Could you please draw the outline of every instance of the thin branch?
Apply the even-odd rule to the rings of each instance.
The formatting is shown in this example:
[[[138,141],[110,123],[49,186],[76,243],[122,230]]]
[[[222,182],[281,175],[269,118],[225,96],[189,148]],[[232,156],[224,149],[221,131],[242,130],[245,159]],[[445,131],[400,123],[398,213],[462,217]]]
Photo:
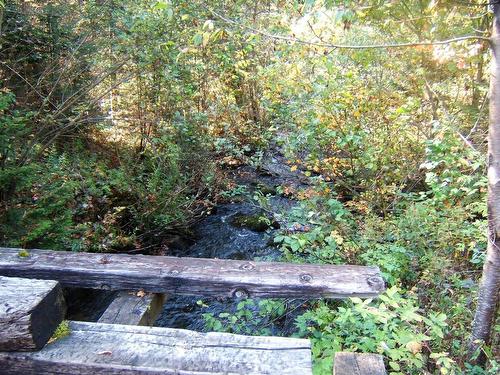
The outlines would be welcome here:
[[[45,100],[48,98],[45,96],[36,89],[29,81],[13,68],[9,65],[6,63],[0,60],[0,64],[4,65],[5,67],[11,71],[26,83],[41,99]],[[49,100],[48,102],[55,108],[57,108],[57,106]]]
[[[442,109],[450,124],[454,124],[456,122],[457,116],[460,111],[455,112],[455,116],[453,117],[449,112],[443,100],[441,99],[439,94],[431,88],[426,79],[426,83],[431,92],[436,96],[441,103],[441,105]],[[470,140],[466,137],[456,128],[453,128],[454,132],[458,135],[465,145],[470,148],[476,153],[480,154],[480,153],[475,147]]]
[[[81,122],[82,118],[85,113],[86,112],[82,111],[74,118],[69,120],[69,122],[61,127],[57,127],[53,129],[46,133],[42,139],[35,137],[28,145],[23,155],[20,159],[19,165],[25,165],[30,160],[30,155],[36,144],[41,144],[41,149],[36,153],[39,155],[53,143],[62,132],[78,127]],[[100,100],[110,92],[118,87],[123,83],[127,82],[134,74],[129,74],[117,82],[95,98],[89,102],[90,106],[97,104]]]
[[[308,41],[292,37],[274,34],[242,24],[232,19],[226,17],[210,9],[208,9],[213,15],[225,22],[247,30],[271,39],[280,40],[300,44],[329,48],[346,49],[354,49],[358,50],[363,49],[394,48],[402,48],[422,46],[444,45],[467,40],[481,40],[491,42],[490,38],[477,35],[472,35],[462,36],[445,40],[435,41],[408,42],[400,43],[377,44],[369,45],[360,45],[338,44]]]
[[[488,96],[488,92],[485,93],[485,94],[479,110],[478,116],[473,127],[470,130],[467,136],[468,139],[476,130],[482,117],[483,111],[485,107],[485,104],[487,100]]]

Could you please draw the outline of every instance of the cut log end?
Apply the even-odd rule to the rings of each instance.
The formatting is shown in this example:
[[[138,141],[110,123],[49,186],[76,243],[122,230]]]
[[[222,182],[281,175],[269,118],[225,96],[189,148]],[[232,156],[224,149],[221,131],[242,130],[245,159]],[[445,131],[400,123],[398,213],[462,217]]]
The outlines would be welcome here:
[[[165,299],[165,295],[159,294],[145,293],[141,291],[140,293],[126,292],[120,292],[111,303],[98,321],[101,323],[116,324],[151,326],[153,325],[163,306]]]
[[[336,352],[334,360],[334,364],[333,375],[387,375],[382,356],[377,354],[364,353]]]
[[[50,280],[40,280],[0,277],[0,299],[2,303],[0,307],[0,351],[26,351],[37,350],[45,345],[65,316],[66,308],[61,287],[58,282]]]

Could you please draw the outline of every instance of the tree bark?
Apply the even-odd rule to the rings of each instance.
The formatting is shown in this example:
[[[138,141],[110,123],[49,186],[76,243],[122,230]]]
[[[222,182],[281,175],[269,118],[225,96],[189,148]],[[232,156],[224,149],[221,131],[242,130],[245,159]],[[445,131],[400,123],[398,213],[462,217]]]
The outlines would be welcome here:
[[[483,344],[488,345],[491,341],[491,334],[498,306],[500,285],[500,4],[495,4],[493,8],[494,12],[493,28],[491,42],[492,56],[490,86],[490,119],[488,141],[488,238],[487,251],[478,298],[477,307],[473,323],[469,354],[469,361],[481,365],[486,362],[486,354],[481,348]]]

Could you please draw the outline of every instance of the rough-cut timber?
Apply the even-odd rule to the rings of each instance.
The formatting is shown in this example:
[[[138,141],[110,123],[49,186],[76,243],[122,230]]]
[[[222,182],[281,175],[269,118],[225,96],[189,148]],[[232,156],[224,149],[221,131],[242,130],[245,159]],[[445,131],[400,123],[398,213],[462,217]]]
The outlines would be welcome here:
[[[191,331],[165,328],[77,322],[70,322],[71,334],[45,346],[41,351],[32,353],[0,353],[0,362],[5,375],[19,374],[30,375],[62,374],[81,375],[98,374],[102,375],[173,374],[254,374],[307,375],[312,373],[310,347],[309,340],[275,337],[254,337],[221,333],[199,333]]]
[[[26,351],[39,349],[47,342],[63,319],[65,314],[65,307],[62,290],[57,281],[45,280],[34,280],[18,278],[0,277],[0,351]]]
[[[333,375],[387,375],[382,356],[377,354],[356,353],[344,352],[336,352],[334,360],[334,366]]]
[[[131,325],[152,326],[162,309],[165,298],[164,294],[150,293],[145,294],[144,292],[134,293],[120,292],[111,303],[98,321],[99,323],[120,324]]]
[[[18,257],[18,249],[0,248],[0,275],[58,280],[63,286],[118,290],[136,290],[141,289],[148,292],[174,294],[197,295],[233,296],[238,298],[253,297],[345,298],[350,296],[369,297],[376,296],[385,289],[378,267],[372,267],[341,265],[320,265],[191,258],[183,258],[156,256],[82,253],[40,250],[29,250],[30,255],[26,257]]]

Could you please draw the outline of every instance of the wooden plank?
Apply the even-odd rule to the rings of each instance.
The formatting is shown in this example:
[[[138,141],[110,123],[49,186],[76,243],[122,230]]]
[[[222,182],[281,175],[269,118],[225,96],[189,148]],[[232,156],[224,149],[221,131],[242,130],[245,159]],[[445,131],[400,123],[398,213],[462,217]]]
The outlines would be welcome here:
[[[385,287],[378,267],[339,265],[293,264],[285,263],[210,259],[136,255],[82,253],[29,249],[29,256],[23,257],[18,256],[19,249],[0,248],[0,275],[49,279],[57,279],[63,286],[118,290],[134,290],[141,289],[147,292],[190,295],[217,296],[231,296],[239,298],[252,297],[343,298],[352,296],[367,297],[377,296]]]
[[[382,356],[377,354],[364,353],[336,352],[334,360],[334,366],[333,375],[387,375]]]
[[[57,281],[45,280],[38,280],[4,277],[0,276],[0,351],[36,350],[45,345],[65,316],[65,306],[61,287]]]
[[[79,322],[70,322],[71,334],[45,346],[41,351],[32,353],[13,352],[9,353],[0,353],[0,362],[5,375],[17,374],[32,375],[61,374],[121,374],[240,374],[271,374],[306,375],[312,373],[311,364],[310,344],[309,340],[275,337],[256,337],[219,333],[201,333],[178,329]]]
[[[120,292],[117,296],[111,303],[103,314],[99,319],[98,322],[102,323],[131,325],[152,326],[162,309],[165,299],[165,294],[139,292],[139,293]]]

